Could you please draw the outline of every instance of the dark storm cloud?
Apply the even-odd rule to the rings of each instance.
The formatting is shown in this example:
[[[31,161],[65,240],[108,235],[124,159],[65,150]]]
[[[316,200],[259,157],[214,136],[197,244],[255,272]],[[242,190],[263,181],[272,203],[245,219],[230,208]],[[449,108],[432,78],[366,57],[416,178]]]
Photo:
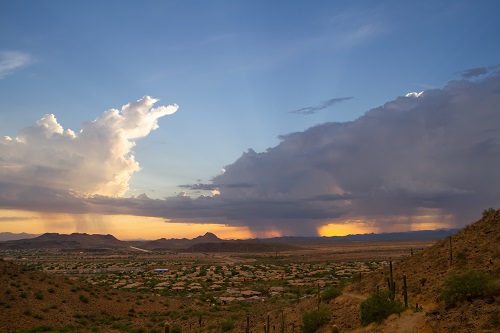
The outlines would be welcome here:
[[[248,188],[253,186],[252,184],[246,183],[223,184],[213,184],[215,183],[207,184],[200,183],[196,184],[189,184],[179,185],[179,187],[184,189],[191,190],[201,190],[210,191],[217,190],[223,188]]]
[[[317,112],[332,106],[332,105],[337,104],[351,99],[354,97],[343,97],[341,98],[336,98],[330,99],[326,101],[322,104],[317,106],[307,107],[301,108],[297,110],[292,111],[288,112],[290,113],[305,115],[309,115],[317,113]]]
[[[0,209],[15,209],[49,213],[56,212],[60,212],[80,214],[92,213],[92,207],[81,198],[70,192],[63,190],[59,190],[36,185],[22,184],[18,182],[10,182],[0,181]]]
[[[476,77],[488,73],[488,69],[485,67],[475,67],[477,68],[473,68],[463,71],[462,74],[462,78],[467,78],[465,79]]]
[[[500,93],[500,76],[494,75],[476,83],[464,80],[451,82],[443,89],[426,91],[422,94],[398,98],[370,111],[355,121],[347,123],[326,123],[306,130],[281,137],[282,143],[260,154],[250,150],[232,164],[225,167],[226,172],[214,178],[213,182],[219,184],[240,182],[254,184],[250,189],[223,189],[219,197],[244,203],[244,209],[234,212],[232,218],[243,220],[250,226],[260,224],[256,220],[262,218],[278,228],[286,224],[289,230],[304,230],[304,223],[308,223],[312,229],[338,217],[370,220],[382,229],[387,221],[404,217],[410,220],[432,212],[436,223],[451,216],[457,224],[471,223],[484,207],[497,206],[500,201],[500,191],[496,185],[500,182],[500,174],[496,171],[500,166]],[[275,222],[279,216],[287,221]],[[309,201],[313,197],[324,201]],[[343,200],[326,201],[330,198]]]
[[[470,79],[482,76],[483,75],[491,73],[497,74],[500,73],[500,64],[490,66],[486,67],[477,67],[468,69],[461,72],[461,77],[464,79]]]

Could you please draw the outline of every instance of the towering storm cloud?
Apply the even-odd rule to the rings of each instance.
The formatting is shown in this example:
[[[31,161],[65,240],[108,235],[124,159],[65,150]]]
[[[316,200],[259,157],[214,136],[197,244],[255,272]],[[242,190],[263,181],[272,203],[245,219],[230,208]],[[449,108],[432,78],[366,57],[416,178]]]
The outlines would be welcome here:
[[[213,208],[219,212],[215,215],[228,217],[230,224],[240,220],[255,230],[274,229],[293,234],[314,234],[317,228],[330,222],[343,223],[355,221],[384,230],[390,230],[395,224],[410,229],[413,224],[432,226],[434,224],[454,226],[472,222],[485,207],[497,207],[500,202],[500,172],[500,98],[500,77],[497,72],[488,77],[474,81],[464,80],[450,82],[445,88],[407,94],[370,111],[355,121],[344,123],[325,123],[304,131],[282,136],[280,145],[259,154],[250,149],[232,164],[225,167],[225,172],[213,179],[213,184],[205,184],[205,188],[219,189],[220,194],[214,198]]]
[[[111,109],[93,121],[84,123],[80,132],[76,133],[69,129],[64,129],[53,114],[47,114],[32,126],[22,130],[16,138],[4,137],[0,140],[0,185],[5,196],[4,201],[12,201],[17,197],[20,201],[29,197],[52,193],[72,193],[75,197],[92,195],[121,196],[126,192],[131,175],[140,169],[139,164],[135,159],[131,149],[135,144],[133,140],[145,136],[158,127],[157,119],[173,113],[178,109],[177,105],[153,107],[157,100],[147,96],[135,102],[125,105],[121,110]],[[57,205],[57,197],[53,205]]]
[[[286,218],[283,224],[297,231],[303,228],[302,223],[308,218],[320,219],[313,227],[340,216],[346,219],[359,219],[377,224],[405,222],[409,224],[417,218],[429,217],[436,222],[453,220],[459,223],[471,222],[484,207],[497,206],[500,202],[500,175],[497,171],[500,167],[500,78],[498,74],[479,81],[453,81],[441,90],[431,90],[398,98],[370,111],[355,121],[347,123],[326,123],[305,131],[283,136],[280,144],[264,153],[247,152],[239,160],[225,168],[226,172],[214,179],[214,183],[222,185],[221,196],[246,200],[277,201],[275,206],[257,205],[250,210],[255,215]],[[243,183],[252,185],[244,188],[227,186],[234,183]],[[280,203],[283,208],[277,216],[273,216]]]

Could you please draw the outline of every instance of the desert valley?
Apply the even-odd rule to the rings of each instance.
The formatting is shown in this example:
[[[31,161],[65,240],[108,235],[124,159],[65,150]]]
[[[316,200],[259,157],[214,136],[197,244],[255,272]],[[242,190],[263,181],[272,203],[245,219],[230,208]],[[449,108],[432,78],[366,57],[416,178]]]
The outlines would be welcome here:
[[[321,238],[283,238],[244,240],[223,240],[210,233],[191,240],[182,239],[124,242],[110,235],[74,234],[70,235],[46,234],[33,238],[0,242],[1,267],[0,304],[3,314],[0,320],[0,332],[315,332],[498,332],[500,328],[499,298],[500,288],[500,211],[489,210],[481,220],[460,230]],[[453,291],[451,296],[445,292],[462,277],[479,289],[471,291]],[[394,313],[382,314],[370,307],[392,308]]]

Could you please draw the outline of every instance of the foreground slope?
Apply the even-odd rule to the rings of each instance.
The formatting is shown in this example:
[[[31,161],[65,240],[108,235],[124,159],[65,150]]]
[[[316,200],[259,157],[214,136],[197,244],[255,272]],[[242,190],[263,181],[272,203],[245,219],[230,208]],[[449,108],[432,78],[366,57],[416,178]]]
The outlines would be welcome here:
[[[344,291],[344,295],[337,300],[338,311],[345,307],[353,309],[338,315],[338,321],[348,330],[383,332],[405,331],[410,332],[500,332],[500,210],[492,212],[477,222],[466,227],[456,234],[439,241],[435,245],[394,262],[393,271],[397,295],[402,300],[403,275],[407,277],[408,295],[411,309],[406,311],[401,317],[395,316],[391,317],[382,324],[359,328],[359,305],[362,300],[377,290],[387,289],[388,267],[384,269],[362,277],[360,281],[349,285]],[[451,274],[461,274],[471,269],[486,272],[493,281],[490,291],[471,302],[463,302],[452,308],[446,308],[439,296],[445,281]],[[417,304],[422,309],[418,312],[414,311]],[[450,237],[452,251],[450,252]]]

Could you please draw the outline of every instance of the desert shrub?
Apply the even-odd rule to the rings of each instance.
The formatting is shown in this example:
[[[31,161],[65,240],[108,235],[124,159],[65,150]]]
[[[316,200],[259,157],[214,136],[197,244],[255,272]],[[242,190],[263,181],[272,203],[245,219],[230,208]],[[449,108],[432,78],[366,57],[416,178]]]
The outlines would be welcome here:
[[[460,251],[462,252],[458,252],[456,257],[456,261],[459,266],[465,266],[467,262],[467,256],[466,252]]]
[[[330,287],[326,289],[325,290],[322,294],[321,297],[323,301],[327,303],[331,300],[336,298],[341,295],[341,288],[337,286],[333,286],[335,287]]]
[[[447,278],[444,283],[443,289],[440,291],[439,298],[444,301],[446,306],[453,307],[459,302],[464,301],[469,294],[471,298],[477,298],[487,292],[491,285],[491,277],[485,272],[472,269],[462,274],[454,273]]]
[[[221,331],[225,332],[230,330],[234,328],[234,322],[230,319],[228,320],[222,321],[220,324]]]
[[[182,333],[182,331],[179,325],[176,324],[176,326],[175,324],[171,330],[171,333]]]
[[[31,331],[28,332],[48,332],[52,330],[52,327],[48,325],[39,325],[41,326],[37,326],[29,330]]]
[[[500,328],[500,310],[497,309],[490,314],[487,324],[491,326],[496,328]]]
[[[37,290],[34,294],[35,298],[39,300],[43,299],[43,292],[38,290],[38,292]]]
[[[377,293],[371,295],[365,300],[361,304],[361,322],[363,326],[365,326],[373,322],[380,322],[387,318],[390,315],[394,313],[400,313],[403,311],[404,307],[403,303],[398,299],[390,300],[390,293],[388,290],[384,290]]]
[[[489,216],[490,215],[495,213],[495,209],[493,208],[490,208],[483,210],[482,215],[483,218],[485,218]]]
[[[302,321],[303,331],[306,333],[313,333],[322,326],[328,323],[330,316],[328,309],[323,307],[318,310],[313,310],[305,312],[302,317]]]
[[[82,301],[84,303],[88,303],[89,301],[89,300],[85,295],[81,294],[79,296],[80,301]]]

